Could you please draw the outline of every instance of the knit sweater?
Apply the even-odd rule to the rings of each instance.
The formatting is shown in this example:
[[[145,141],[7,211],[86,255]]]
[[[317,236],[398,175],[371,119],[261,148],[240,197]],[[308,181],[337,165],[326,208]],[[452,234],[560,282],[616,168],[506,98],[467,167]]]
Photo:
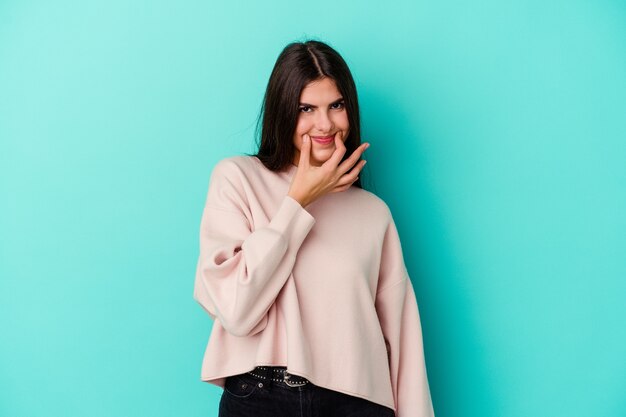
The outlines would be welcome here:
[[[200,250],[194,286],[194,298],[214,321],[202,363],[201,380],[224,388],[225,377],[250,371],[256,366],[286,366],[290,373],[308,378],[315,385],[372,401],[395,410],[397,417],[429,417],[434,415],[425,365],[420,318],[413,287],[405,266],[398,232],[387,204],[373,193],[353,186],[345,191],[325,194],[304,208],[287,193],[298,166],[292,165],[281,173],[268,170],[257,157],[237,155],[223,159],[215,165],[210,176],[207,196],[200,224]]]

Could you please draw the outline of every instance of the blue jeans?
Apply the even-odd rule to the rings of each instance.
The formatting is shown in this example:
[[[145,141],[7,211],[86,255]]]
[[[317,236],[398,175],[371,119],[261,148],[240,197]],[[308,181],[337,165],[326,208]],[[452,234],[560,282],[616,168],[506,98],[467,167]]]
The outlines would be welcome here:
[[[245,373],[239,375],[229,376],[226,380],[219,406],[219,417],[395,417],[394,409],[357,397],[331,390],[309,383],[303,386],[290,387],[283,382],[274,382],[268,383]]]

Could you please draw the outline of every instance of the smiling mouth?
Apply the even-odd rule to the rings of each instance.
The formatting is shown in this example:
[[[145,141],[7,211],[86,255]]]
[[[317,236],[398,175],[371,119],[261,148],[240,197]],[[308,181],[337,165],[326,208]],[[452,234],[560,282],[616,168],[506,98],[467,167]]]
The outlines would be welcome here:
[[[312,136],[312,140],[317,143],[324,146],[328,146],[334,143],[334,136],[324,137],[323,138]]]

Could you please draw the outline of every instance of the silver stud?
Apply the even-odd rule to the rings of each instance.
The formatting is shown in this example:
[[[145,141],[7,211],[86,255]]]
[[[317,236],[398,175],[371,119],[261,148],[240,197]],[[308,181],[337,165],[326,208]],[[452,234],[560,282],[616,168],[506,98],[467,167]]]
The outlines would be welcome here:
[[[261,382],[259,382],[258,385],[259,388],[263,388],[263,383]]]

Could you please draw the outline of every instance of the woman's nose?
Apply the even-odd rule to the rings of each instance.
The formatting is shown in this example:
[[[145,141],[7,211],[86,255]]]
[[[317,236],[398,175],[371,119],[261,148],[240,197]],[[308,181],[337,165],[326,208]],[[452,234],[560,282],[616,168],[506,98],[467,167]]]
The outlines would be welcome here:
[[[318,116],[316,120],[316,127],[320,132],[324,132],[327,133],[331,131],[333,125],[332,121],[327,113],[327,112],[322,111],[318,111]]]

